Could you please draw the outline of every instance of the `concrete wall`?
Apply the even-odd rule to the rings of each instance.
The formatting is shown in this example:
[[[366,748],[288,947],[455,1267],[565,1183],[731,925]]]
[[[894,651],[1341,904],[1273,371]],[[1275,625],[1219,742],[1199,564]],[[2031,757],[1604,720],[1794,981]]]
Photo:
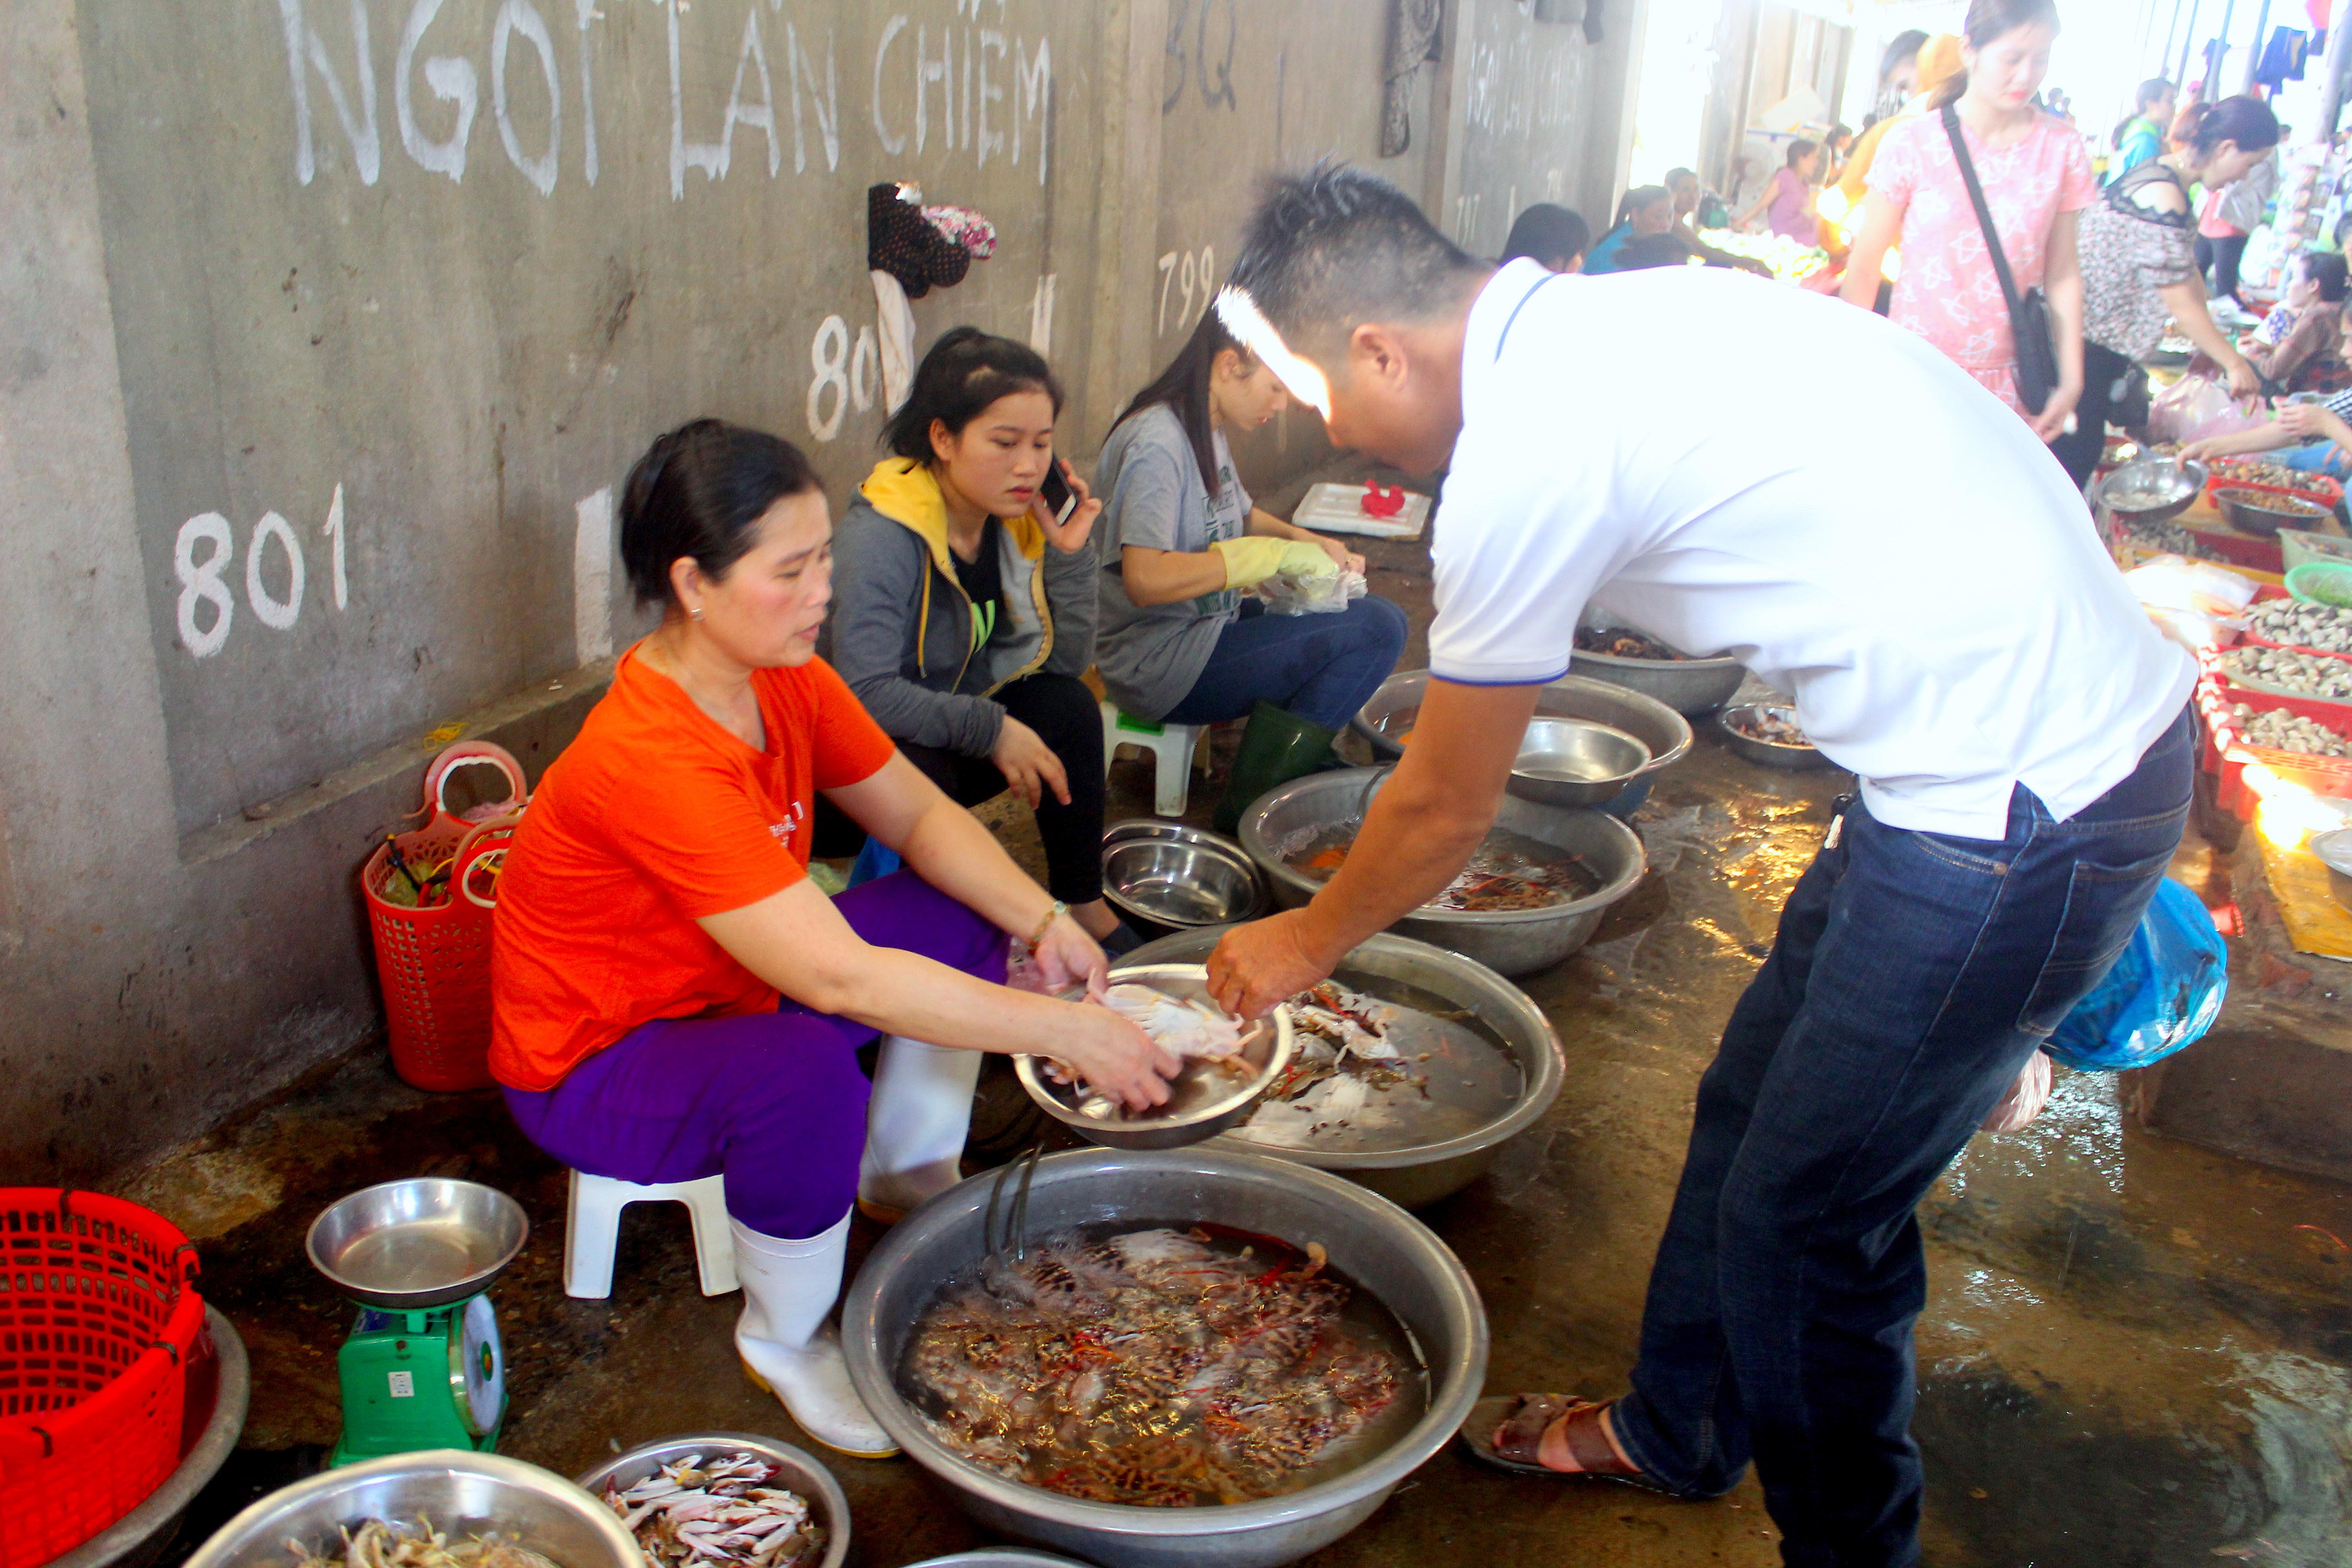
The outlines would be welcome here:
[[[651,434],[702,412],[770,426],[809,447],[837,497],[867,468],[882,414],[863,255],[866,186],[900,177],[996,219],[998,253],[915,308],[923,336],[964,321],[1040,342],[1065,371],[1079,457],[1203,305],[1257,175],[1331,152],[1383,168],[1485,250],[1499,243],[1510,202],[1559,194],[1605,208],[1624,143],[1631,15],[1598,49],[1509,0],[1463,0],[1417,89],[1414,149],[1385,163],[1374,154],[1388,7],[1379,0],[19,0],[0,15],[7,132],[0,179],[0,558],[16,603],[0,637],[0,1045],[8,1177],[84,1174],[186,1132],[371,1032],[379,1016],[352,874],[450,726],[505,740],[537,770],[578,725],[611,651],[643,628],[614,571],[610,490]]]

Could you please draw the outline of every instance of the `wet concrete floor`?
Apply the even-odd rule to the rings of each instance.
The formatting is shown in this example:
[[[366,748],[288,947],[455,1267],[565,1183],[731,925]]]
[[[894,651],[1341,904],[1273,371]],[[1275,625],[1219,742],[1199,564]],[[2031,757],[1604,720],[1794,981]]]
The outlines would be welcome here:
[[[2179,1568],[2220,1561],[2323,1568],[2352,1560],[2352,1191],[2137,1131],[2119,1112],[2113,1079],[2061,1072],[2052,1109],[2023,1134],[1979,1137],[1925,1205],[1932,1292],[1919,1331],[1918,1433],[1928,1469],[1927,1559],[1941,1568]],[[683,1211],[657,1205],[629,1210],[610,1300],[574,1301],[561,1292],[564,1173],[518,1135],[494,1095],[431,1096],[405,1088],[373,1054],[350,1061],[129,1180],[122,1190],[173,1217],[199,1242],[206,1293],[236,1321],[252,1353],[256,1388],[243,1449],[184,1530],[175,1558],[242,1502],[316,1466],[339,1428],[334,1357],[352,1311],[304,1262],[304,1227],[327,1201],[372,1181],[424,1173],[466,1175],[511,1192],[530,1214],[531,1244],[495,1290],[510,1356],[513,1399],[502,1450],[573,1474],[615,1447],[666,1435],[736,1428],[800,1440],[788,1416],[742,1375],[729,1341],[739,1299],[699,1295]],[[1703,736],[1638,814],[1654,871],[1579,956],[1523,984],[1556,1023],[1570,1069],[1557,1105],[1472,1188],[1421,1215],[1463,1258],[1483,1291],[1495,1335],[1489,1387],[1617,1392],[1635,1345],[1644,1277],[1679,1167],[1693,1090],[1732,1003],[1767,949],[1780,902],[1816,846],[1843,775],[1769,773],[1722,752]],[[1500,1477],[1448,1448],[1421,1470],[1362,1528],[1312,1560],[1320,1568],[1392,1568],[1445,1562],[1759,1566],[1780,1561],[1775,1534],[1753,1482],[1716,1503],[1685,1504],[1620,1488]],[[985,1539],[912,1462],[840,1461],[860,1568],[893,1568]],[[973,1155],[1002,1160],[1025,1134],[1017,1089],[992,1075],[975,1121]],[[1425,573],[1402,549],[1383,552],[1376,588],[1425,607]],[[1144,763],[1114,768],[1114,816],[1149,809]],[[1024,825],[1002,818],[1017,851],[1035,853]]]

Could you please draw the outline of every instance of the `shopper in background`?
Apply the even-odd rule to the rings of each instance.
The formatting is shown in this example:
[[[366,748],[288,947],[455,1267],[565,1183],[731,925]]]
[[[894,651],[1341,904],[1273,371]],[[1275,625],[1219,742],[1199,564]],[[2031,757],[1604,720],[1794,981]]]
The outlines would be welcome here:
[[[1883,50],[1879,70],[1877,97],[1863,128],[1865,136],[1875,123],[1893,118],[1902,110],[1904,103],[1918,91],[1918,58],[1921,50],[1929,41],[1929,35],[1915,27],[1897,34]]]
[[[1592,242],[1589,224],[1577,212],[1557,204],[1540,203],[1528,206],[1517,216],[1508,234],[1500,264],[1522,258],[1534,258],[1554,273],[1572,273],[1580,270]]]
[[[1343,545],[1258,510],[1235,474],[1227,435],[1257,429],[1286,405],[1282,382],[1231,336],[1215,311],[1207,312],[1167,368],[1138,395],[1115,425],[1097,460],[1097,478],[1104,497],[1099,668],[1106,689],[1123,712],[1143,721],[1201,724],[1249,718],[1215,820],[1228,833],[1255,797],[1328,762],[1336,735],[1392,671],[1409,631],[1405,614],[1391,602],[1366,595],[1336,612],[1276,615],[1247,591],[1276,576],[1313,578],[1364,570],[1365,561]]]
[[[1744,228],[1760,214],[1768,215],[1770,233],[1812,245],[1818,233],[1814,211],[1814,185],[1822,168],[1824,153],[1821,143],[1800,137],[1790,142],[1783,169],[1777,171],[1760,198],[1737,220],[1735,226]]]
[[[2117,125],[2114,136],[2116,149],[2107,164],[2106,178],[2109,183],[2166,152],[2165,136],[2175,116],[2175,87],[2165,79],[2151,79],[2141,83],[2136,92],[2134,114]]]
[[[1686,253],[1712,266],[1730,267],[1770,277],[1770,268],[1754,258],[1738,256],[1706,244],[1697,234],[1700,227],[1722,228],[1729,226],[1729,215],[1720,197],[1704,189],[1696,172],[1684,166],[1669,170],[1664,182],[1673,202],[1674,221],[1670,233]]]
[[[1913,32],[1901,37],[1921,37],[1908,68],[1895,79],[1916,85],[1916,91],[1897,100],[1890,113],[1867,126],[1856,142],[1834,182],[1816,197],[1820,247],[1842,265],[1861,228],[1866,205],[1867,177],[1879,146],[1900,120],[1925,111],[1938,89],[1961,71],[1960,43],[1955,35],[1927,37]],[[1885,310],[1886,287],[1882,284],[1879,310]]]
[[[2168,319],[2224,372],[2232,395],[2246,396],[2260,391],[2260,375],[2211,319],[2194,253],[2189,185],[2221,191],[2269,157],[2280,130],[2269,108],[2252,97],[2235,97],[2213,105],[2197,105],[2182,147],[2133,170],[2106,187],[2082,220],[2081,254],[2084,279],[2084,384],[2076,431],[2055,441],[2053,447],[2078,486],[2087,482],[2103,449],[2109,410],[2143,374],[2138,363],[2158,345]]]
[[[1669,234],[1675,226],[1675,205],[1671,193],[1664,185],[1647,185],[1630,189],[1621,200],[1614,224],[1588,254],[1582,269],[1586,274],[1600,275],[1619,269],[1618,250],[1628,240],[1640,236]]]
[[[1842,123],[1832,125],[1824,141],[1825,157],[1822,171],[1817,179],[1816,184],[1826,184],[1834,181],[1853,152],[1856,139],[1855,132]]]
[[[2239,292],[2239,268],[2251,233],[2263,223],[2281,176],[2275,146],[2239,180],[2226,186],[2208,186],[2194,254],[2199,268],[2209,278],[2210,297],[2231,299],[2242,307],[2245,304]],[[2286,127],[2278,128],[2283,141]]]
[[[1953,132],[1940,111],[1896,122],[1880,145],[1870,171],[1867,215],[1849,258],[1841,293],[1849,301],[1869,309],[1875,300],[1885,250],[1900,241],[1904,262],[1891,299],[1891,319],[1918,333],[2021,415],[2045,442],[2061,435],[2082,391],[2082,282],[2076,254],[2076,214],[2095,197],[2097,187],[2079,135],[2032,106],[2059,26],[2052,0],[1973,0],[1964,26],[1963,72],[1938,89],[1935,109],[1950,108],[1991,213],[2006,260],[2021,294],[2040,287],[2048,300],[2058,383],[2040,410],[2025,409],[2017,388],[2017,358],[2009,309],[1958,160]]]
[[[2297,257],[2291,279],[2282,297],[2258,326],[2240,338],[2237,346],[2265,382],[2291,392],[2338,390],[2346,379],[2347,364],[2337,351],[2347,281],[2347,258],[2339,252],[2305,250]]]

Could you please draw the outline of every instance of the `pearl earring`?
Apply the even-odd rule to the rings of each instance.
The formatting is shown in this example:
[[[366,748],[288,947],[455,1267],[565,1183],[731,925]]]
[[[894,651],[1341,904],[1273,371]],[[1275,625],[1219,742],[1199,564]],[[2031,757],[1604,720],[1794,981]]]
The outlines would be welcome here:
[[[696,622],[700,622],[704,620],[705,616],[703,609],[698,606],[691,609],[689,613],[690,619]]]

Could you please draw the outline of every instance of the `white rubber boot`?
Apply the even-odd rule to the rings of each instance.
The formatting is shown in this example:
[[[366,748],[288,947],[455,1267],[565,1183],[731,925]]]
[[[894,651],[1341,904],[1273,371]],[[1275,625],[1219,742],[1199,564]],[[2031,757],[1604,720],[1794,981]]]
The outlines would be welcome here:
[[[737,1271],[746,1303],[735,1329],[735,1347],[755,1382],[776,1396],[806,1435],[824,1446],[857,1458],[888,1458],[898,1451],[887,1432],[874,1418],[851,1384],[837,1331],[826,1321],[841,1289],[850,1219],[845,1214],[840,1222],[817,1237],[799,1241],[767,1236],[730,1219]]]
[[[982,1064],[982,1052],[941,1047],[894,1035],[882,1042],[869,1104],[868,1134],[861,1163],[858,1208],[878,1223],[892,1224],[922,1202],[956,1184],[961,1178],[960,1160],[969,1128],[972,1099]]]

